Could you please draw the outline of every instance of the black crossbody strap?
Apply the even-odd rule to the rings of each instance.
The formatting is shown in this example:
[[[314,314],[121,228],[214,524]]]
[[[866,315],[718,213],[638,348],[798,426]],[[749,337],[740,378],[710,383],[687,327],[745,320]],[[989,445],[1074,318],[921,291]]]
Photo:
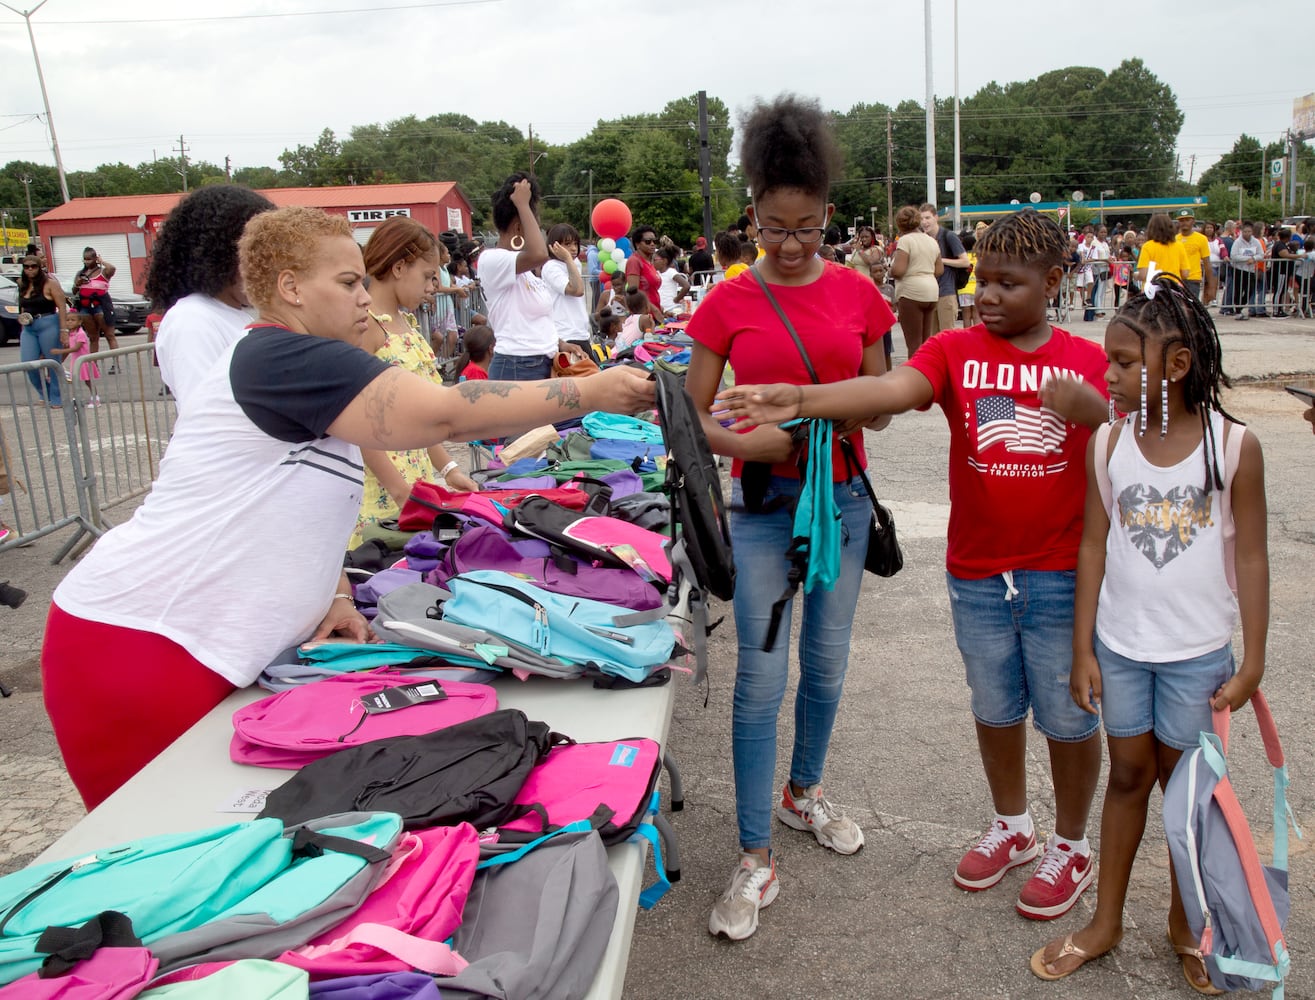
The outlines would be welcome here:
[[[797,332],[772,292],[756,266],[750,269],[766,296],[769,302],[775,311],[793,340],[803,360],[813,384],[821,383],[809,356]]]

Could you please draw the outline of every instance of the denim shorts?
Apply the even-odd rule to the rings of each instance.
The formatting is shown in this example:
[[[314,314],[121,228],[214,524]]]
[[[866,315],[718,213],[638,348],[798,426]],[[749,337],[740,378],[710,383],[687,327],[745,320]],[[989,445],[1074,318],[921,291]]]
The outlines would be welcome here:
[[[1157,663],[1132,660],[1112,651],[1096,637],[1095,651],[1101,672],[1101,718],[1108,737],[1125,738],[1152,732],[1160,743],[1181,750],[1189,750],[1198,746],[1198,733],[1213,731],[1211,697],[1236,672],[1231,643],[1211,652],[1186,660]]]
[[[969,581],[946,574],[956,638],[965,666],[973,714],[981,724],[991,727],[1009,727],[1023,721],[1031,708],[1035,728],[1050,740],[1078,743],[1098,732],[1099,719],[1075,705],[1069,690],[1072,654],[1075,572],[1018,570],[1011,573],[1015,592],[1011,597],[1003,574]]]

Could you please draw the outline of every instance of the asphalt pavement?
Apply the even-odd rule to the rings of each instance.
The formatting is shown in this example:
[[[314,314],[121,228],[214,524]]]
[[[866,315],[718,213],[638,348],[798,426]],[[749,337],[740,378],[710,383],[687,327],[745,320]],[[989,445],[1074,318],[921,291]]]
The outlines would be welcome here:
[[[781,891],[753,938],[737,944],[709,937],[707,911],[726,885],[737,858],[730,756],[730,703],[736,650],[731,615],[711,638],[709,689],[680,683],[670,741],[684,777],[686,809],[671,818],[682,845],[683,878],[654,910],[638,914],[624,996],[641,1000],[789,997],[1028,998],[1166,998],[1192,995],[1164,938],[1169,876],[1157,795],[1131,882],[1123,943],[1063,982],[1043,983],[1028,971],[1028,956],[1053,936],[1082,927],[1095,906],[1093,888],[1066,917],[1050,922],[1025,921],[1012,907],[1027,870],[1019,868],[994,889],[969,895],[951,884],[954,866],[991,817],[944,585],[948,430],[940,411],[899,416],[886,431],[866,436],[876,489],[895,514],[907,564],[889,581],[866,576],[855,621],[849,673],[824,781],[828,796],[862,824],[867,846],[851,858],[825,851],[808,835],[778,825],[775,844]],[[1315,505],[1310,500],[1315,443],[1299,402],[1274,386],[1279,380],[1315,385],[1315,321],[1261,318],[1246,323],[1220,318],[1225,367],[1239,382],[1224,403],[1257,434],[1266,456],[1272,586],[1266,691],[1283,737],[1291,776],[1290,800],[1298,822],[1315,828],[1315,749],[1309,721],[1315,698],[1306,682],[1315,609]],[[0,554],[0,577],[28,590],[28,601],[16,611],[0,608],[0,680],[15,692],[0,703],[0,874],[24,864],[82,816],[82,808],[62,768],[40,701],[37,659],[49,595],[67,567],[49,565],[62,535]],[[1289,1000],[1315,999],[1315,865],[1306,842],[1292,839]],[[1268,851],[1272,785],[1253,720],[1245,715],[1234,725],[1230,765],[1264,857]],[[1028,748],[1029,799],[1042,834],[1052,826],[1054,802],[1044,744],[1033,731]],[[782,780],[792,727],[793,683],[779,725],[778,782]],[[1068,328],[1099,343],[1104,324],[1077,322]],[[1099,851],[1099,792],[1090,832]]]

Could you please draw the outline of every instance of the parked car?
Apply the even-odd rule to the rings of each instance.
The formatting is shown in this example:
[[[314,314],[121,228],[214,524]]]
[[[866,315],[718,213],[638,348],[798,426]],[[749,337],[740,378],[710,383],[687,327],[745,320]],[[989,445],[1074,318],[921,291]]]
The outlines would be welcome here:
[[[16,342],[20,339],[21,327],[17,318],[19,314],[19,299],[17,283],[8,277],[0,275],[0,347],[12,342]]]

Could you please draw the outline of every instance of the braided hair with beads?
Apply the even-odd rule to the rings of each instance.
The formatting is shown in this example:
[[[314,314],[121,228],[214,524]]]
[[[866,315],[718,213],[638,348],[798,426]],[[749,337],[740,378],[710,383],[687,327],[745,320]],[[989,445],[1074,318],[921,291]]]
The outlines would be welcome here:
[[[1159,343],[1163,371],[1171,346],[1180,345],[1190,350],[1191,364],[1182,380],[1184,404],[1188,412],[1199,414],[1206,447],[1205,492],[1224,487],[1210,413],[1216,411],[1233,423],[1243,424],[1223,408],[1219,391],[1232,385],[1222,366],[1222,348],[1216,327],[1202,303],[1176,278],[1167,274],[1156,274],[1151,281],[1152,294],[1140,293],[1129,298],[1112,320],[1133,331],[1140,340],[1143,371],[1140,431],[1144,434],[1146,415],[1145,361],[1148,339]],[[1167,432],[1167,385],[1162,381],[1161,408],[1163,415],[1161,437]]]

